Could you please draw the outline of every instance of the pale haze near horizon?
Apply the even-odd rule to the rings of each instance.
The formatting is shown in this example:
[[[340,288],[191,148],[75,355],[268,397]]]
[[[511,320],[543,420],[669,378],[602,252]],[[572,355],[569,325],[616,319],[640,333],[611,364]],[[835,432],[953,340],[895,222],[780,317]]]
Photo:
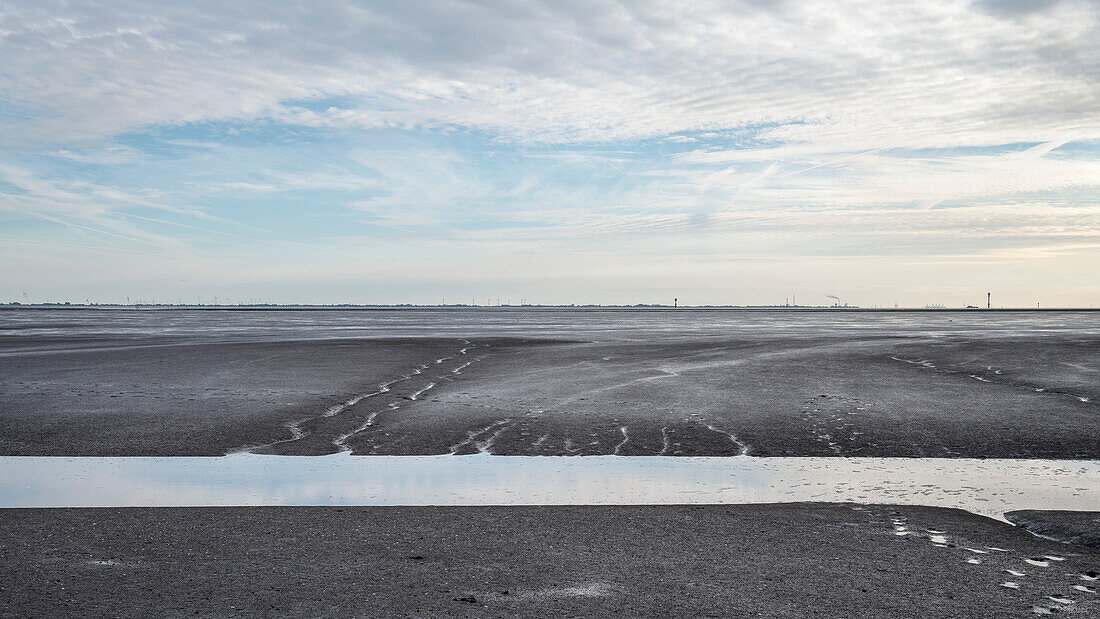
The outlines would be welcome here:
[[[830,305],[829,293],[860,306],[975,305],[1003,306],[1094,306],[1100,292],[1100,4],[1065,2],[616,2],[193,3],[19,1],[0,3],[0,213],[0,302],[83,301],[335,303],[601,303],[770,304]]]

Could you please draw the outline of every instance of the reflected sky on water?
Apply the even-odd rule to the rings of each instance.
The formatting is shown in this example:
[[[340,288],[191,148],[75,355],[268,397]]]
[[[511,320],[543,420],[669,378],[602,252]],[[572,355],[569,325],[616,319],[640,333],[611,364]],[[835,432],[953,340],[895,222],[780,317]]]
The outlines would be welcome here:
[[[218,457],[0,457],[0,507],[232,506],[267,505],[462,505],[761,503],[811,501],[903,504],[954,507],[1000,519],[1004,512],[1020,509],[1100,510],[1100,461],[991,459],[671,457],[369,456],[338,455],[317,457],[239,455]]]

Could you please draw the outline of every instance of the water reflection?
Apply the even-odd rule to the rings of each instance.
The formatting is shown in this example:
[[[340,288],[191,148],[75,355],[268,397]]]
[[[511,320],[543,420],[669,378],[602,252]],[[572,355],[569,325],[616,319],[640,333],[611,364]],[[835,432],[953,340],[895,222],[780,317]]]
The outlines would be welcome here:
[[[0,457],[0,507],[307,505],[459,505],[761,503],[807,501],[905,504],[954,507],[997,518],[1005,512],[1018,509],[1100,510],[1100,461],[1003,460],[987,459],[670,457],[374,456],[288,457],[243,455],[218,457]]]

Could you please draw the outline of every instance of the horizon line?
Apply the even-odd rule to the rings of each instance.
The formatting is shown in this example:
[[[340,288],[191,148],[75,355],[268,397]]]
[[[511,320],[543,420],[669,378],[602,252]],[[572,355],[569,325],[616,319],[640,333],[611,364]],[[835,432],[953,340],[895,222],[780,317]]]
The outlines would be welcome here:
[[[327,304],[299,303],[199,304],[161,303],[82,303],[60,302],[24,303],[14,301],[0,304],[0,310],[11,309],[134,309],[241,310],[382,309],[611,309],[664,310],[718,310],[729,309],[752,310],[819,310],[868,312],[919,311],[933,312],[1062,311],[1098,311],[1100,308],[1065,306],[1037,307],[936,307],[864,307],[852,305],[795,305],[791,304],[717,305],[674,305],[645,303],[627,304],[497,304],[490,305],[472,304],[422,304],[408,303],[386,304],[335,303]]]

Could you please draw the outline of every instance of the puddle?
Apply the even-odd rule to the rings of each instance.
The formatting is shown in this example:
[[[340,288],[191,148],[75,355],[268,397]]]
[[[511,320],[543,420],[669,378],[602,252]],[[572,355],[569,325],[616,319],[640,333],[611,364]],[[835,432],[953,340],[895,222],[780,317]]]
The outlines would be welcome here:
[[[761,503],[814,501],[922,505],[958,508],[1003,520],[1003,512],[1025,509],[1100,510],[1100,461],[1073,461],[986,459],[685,457],[642,456],[538,457],[516,456],[334,456],[306,457],[241,454],[222,457],[0,457],[0,507],[236,506],[257,505],[461,505]]]

